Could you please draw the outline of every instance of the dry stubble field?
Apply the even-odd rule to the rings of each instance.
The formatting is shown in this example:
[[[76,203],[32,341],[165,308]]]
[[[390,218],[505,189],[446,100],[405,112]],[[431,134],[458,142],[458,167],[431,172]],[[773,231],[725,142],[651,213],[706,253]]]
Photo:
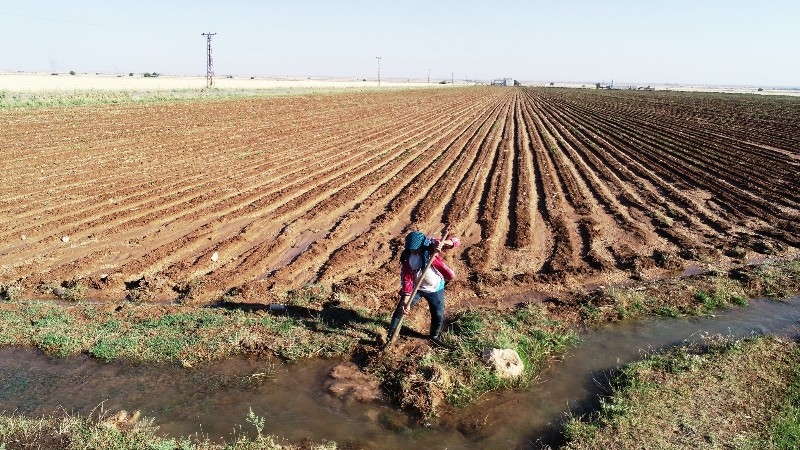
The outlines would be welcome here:
[[[397,256],[405,233],[417,228],[437,236],[445,230],[463,237],[463,245],[446,256],[460,277],[449,288],[452,307],[493,304],[520,292],[537,291],[547,295],[584,286],[675,275],[689,267],[738,263],[767,254],[794,255],[800,246],[800,99],[790,97],[557,89],[475,87],[449,90],[420,90],[8,110],[1,111],[0,284],[22,286],[26,297],[51,297],[79,284],[91,299],[211,303],[227,295],[249,303],[275,303],[289,290],[311,283],[329,286],[367,308],[389,308],[399,284]]]

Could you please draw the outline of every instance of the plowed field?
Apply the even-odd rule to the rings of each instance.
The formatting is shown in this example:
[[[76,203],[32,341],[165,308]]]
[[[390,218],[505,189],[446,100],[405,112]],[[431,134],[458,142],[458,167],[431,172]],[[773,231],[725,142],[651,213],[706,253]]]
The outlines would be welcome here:
[[[77,283],[87,287],[87,298],[214,302],[227,293],[250,302],[272,302],[289,290],[311,283],[328,285],[368,307],[387,306],[399,286],[397,258],[404,234],[416,228],[438,236],[445,230],[463,237],[463,245],[446,255],[459,277],[447,290],[458,305],[492,302],[524,291],[557,292],[588,285],[679,275],[681,271],[710,264],[721,267],[768,254],[795,254],[800,246],[800,99],[757,96],[486,87],[445,90],[425,90],[1,111],[0,282],[24,286],[27,297],[60,294]]]

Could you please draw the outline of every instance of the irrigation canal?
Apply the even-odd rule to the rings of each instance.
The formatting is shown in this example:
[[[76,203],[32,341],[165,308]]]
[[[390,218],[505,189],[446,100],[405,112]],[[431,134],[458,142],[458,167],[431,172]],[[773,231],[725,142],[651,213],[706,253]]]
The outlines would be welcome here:
[[[800,335],[800,297],[786,302],[755,300],[745,307],[733,307],[717,312],[714,317],[629,321],[609,326],[584,336],[582,342],[529,391],[489,394],[478,405],[465,409],[439,426],[420,426],[387,403],[359,403],[329,394],[325,386],[332,368],[341,361],[319,360],[290,364],[260,360],[232,359],[200,368],[186,369],[168,365],[105,363],[83,356],[54,360],[31,348],[0,348],[0,411],[34,417],[63,411],[85,415],[139,410],[145,417],[152,417],[163,433],[174,436],[194,435],[213,440],[231,440],[233,435],[255,435],[255,428],[246,421],[249,411],[265,419],[263,432],[293,440],[332,440],[343,446],[350,443],[359,448],[447,448],[451,449],[534,448],[557,442],[556,425],[568,411],[580,413],[595,408],[609,372],[619,365],[641,358],[646,353],[720,334],[741,337],[758,334]]]

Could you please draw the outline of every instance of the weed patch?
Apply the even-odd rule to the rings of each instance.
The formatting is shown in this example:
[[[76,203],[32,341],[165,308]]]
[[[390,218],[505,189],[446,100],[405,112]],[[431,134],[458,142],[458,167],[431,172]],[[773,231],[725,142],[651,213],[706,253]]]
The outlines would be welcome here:
[[[175,438],[163,437],[151,419],[141,417],[139,412],[130,413],[123,411],[112,415],[102,414],[85,417],[74,415],[52,416],[32,419],[17,415],[0,415],[0,449],[6,449],[6,443],[14,443],[10,448],[114,449],[146,449],[157,450],[161,449],[202,450],[297,450],[301,449],[322,450],[335,450],[337,446],[331,442],[314,443],[304,442],[298,445],[287,442],[271,435],[263,434],[264,418],[256,416],[251,410],[245,421],[256,427],[258,434],[253,438],[232,434],[227,442],[221,443],[199,435]]]
[[[0,284],[0,301],[16,301],[21,299],[22,294],[24,290],[23,287],[18,284],[10,283],[12,284]]]

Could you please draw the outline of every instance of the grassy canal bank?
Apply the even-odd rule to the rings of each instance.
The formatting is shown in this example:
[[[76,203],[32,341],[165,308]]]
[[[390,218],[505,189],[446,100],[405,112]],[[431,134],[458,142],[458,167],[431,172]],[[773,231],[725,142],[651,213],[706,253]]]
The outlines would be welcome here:
[[[257,435],[252,437],[232,435],[227,443],[215,443],[206,438],[193,437],[171,438],[159,436],[158,427],[152,425],[152,419],[141,418],[137,413],[131,414],[124,411],[114,415],[93,417],[64,416],[33,419],[11,415],[0,415],[0,449],[5,450],[28,448],[62,450],[106,449],[191,450],[334,450],[338,446],[332,442],[292,444],[273,436],[261,434],[265,419],[252,414],[245,419],[250,427],[255,427]]]
[[[611,395],[601,401],[601,409],[589,417],[572,419],[565,427],[568,444],[563,447],[572,450],[607,448],[727,448],[750,449],[796,449],[800,444],[800,348],[797,343],[770,337],[760,337],[742,340],[713,339],[706,344],[675,348],[623,367],[615,374],[610,383]]]
[[[622,288],[611,288],[521,304],[510,310],[452,310],[443,348],[431,348],[424,339],[405,338],[386,352],[382,350],[389,312],[375,313],[359,306],[358,299],[349,299],[319,285],[286,294],[284,309],[273,309],[266,305],[238,304],[227,298],[209,307],[174,304],[160,305],[127,301],[118,303],[91,303],[77,298],[73,302],[27,301],[14,285],[0,286],[0,346],[35,346],[54,358],[85,353],[102,360],[131,360],[145,362],[169,362],[189,367],[238,354],[294,360],[302,358],[349,356],[364,372],[376,378],[395,403],[428,422],[452,408],[472,403],[481,395],[492,390],[523,388],[536,381],[546,367],[577,342],[579,330],[619,320],[652,316],[703,315],[731,305],[745,305],[749,298],[764,297],[784,298],[800,291],[800,258],[677,279],[640,283]],[[483,347],[514,348],[525,361],[525,374],[516,380],[500,379],[480,361]],[[44,427],[62,420],[82,420],[50,418],[41,423],[20,417],[5,416],[0,436],[37,436],[17,431],[20,427]],[[712,373],[716,360],[692,370],[701,374]],[[590,436],[576,423],[570,429],[571,437]],[[102,426],[103,420],[84,420],[82,428]],[[125,425],[117,430],[140,430],[141,435],[148,433],[146,423],[140,428]],[[715,405],[710,404],[697,413],[712,415]],[[776,389],[766,393],[784,398]]]

